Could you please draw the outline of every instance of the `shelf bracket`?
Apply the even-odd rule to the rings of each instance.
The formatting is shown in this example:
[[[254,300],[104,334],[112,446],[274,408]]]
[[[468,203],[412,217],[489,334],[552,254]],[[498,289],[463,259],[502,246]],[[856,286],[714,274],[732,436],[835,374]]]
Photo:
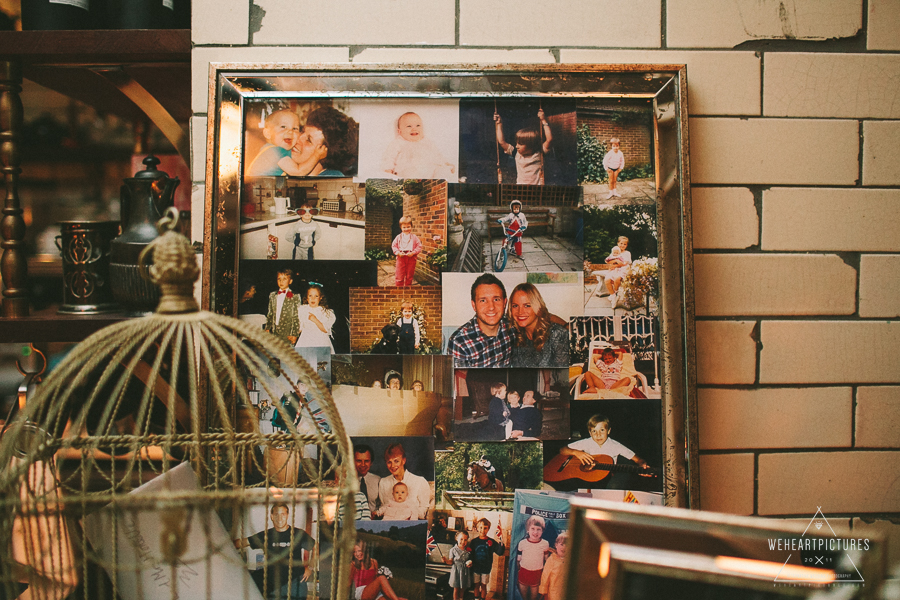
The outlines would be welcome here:
[[[120,66],[91,67],[92,71],[103,77],[115,86],[141,109],[173,145],[186,164],[190,165],[190,151],[188,137],[184,130],[155,97],[136,81]]]

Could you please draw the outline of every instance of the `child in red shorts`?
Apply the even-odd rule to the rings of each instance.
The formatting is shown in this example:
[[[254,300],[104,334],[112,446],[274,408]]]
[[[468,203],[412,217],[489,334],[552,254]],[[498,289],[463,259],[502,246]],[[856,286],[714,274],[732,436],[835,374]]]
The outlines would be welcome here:
[[[392,250],[396,257],[395,286],[412,286],[418,254],[422,251],[422,244],[418,237],[412,233],[412,218],[405,215],[399,219],[401,233],[393,239]]]
[[[546,558],[550,552],[549,541],[542,539],[546,521],[540,516],[532,515],[526,522],[527,537],[520,541],[517,548],[517,560],[519,565],[518,574],[518,586],[523,600],[536,600],[539,596],[539,588]]]

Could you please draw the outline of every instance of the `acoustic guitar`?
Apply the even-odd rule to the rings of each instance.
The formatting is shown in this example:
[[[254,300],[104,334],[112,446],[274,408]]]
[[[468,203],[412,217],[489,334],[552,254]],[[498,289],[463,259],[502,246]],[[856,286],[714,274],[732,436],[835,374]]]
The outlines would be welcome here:
[[[570,455],[558,454],[544,466],[543,477],[546,482],[559,482],[571,479],[578,479],[586,482],[595,483],[603,480],[613,472],[622,472],[659,477],[659,470],[652,468],[644,468],[629,460],[622,464],[616,464],[612,456],[604,455],[592,455],[595,463],[589,466],[581,463],[577,457]]]

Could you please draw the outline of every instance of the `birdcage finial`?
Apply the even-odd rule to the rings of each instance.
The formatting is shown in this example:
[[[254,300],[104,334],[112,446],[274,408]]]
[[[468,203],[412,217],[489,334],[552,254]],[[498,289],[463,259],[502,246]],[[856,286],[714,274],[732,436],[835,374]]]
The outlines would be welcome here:
[[[161,299],[156,311],[160,314],[171,314],[196,312],[200,309],[193,295],[194,284],[199,277],[199,269],[192,245],[186,237],[177,231],[179,216],[177,209],[170,207],[156,226],[161,235],[152,242],[140,253],[139,262],[142,275],[160,287]],[[153,263],[148,270],[146,262],[152,254]]]

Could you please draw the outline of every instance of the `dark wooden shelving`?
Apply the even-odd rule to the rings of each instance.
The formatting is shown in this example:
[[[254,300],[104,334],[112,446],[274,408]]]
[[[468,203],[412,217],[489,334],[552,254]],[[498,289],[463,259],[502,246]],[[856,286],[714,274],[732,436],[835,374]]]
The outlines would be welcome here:
[[[0,318],[0,339],[5,343],[21,343],[80,342],[96,331],[129,318],[123,313],[114,313],[99,315],[63,315],[57,314],[55,309],[40,312],[27,317],[13,318]]]
[[[189,152],[186,127],[191,115],[190,96],[190,64],[191,42],[190,29],[172,30],[4,31],[0,32],[0,61],[5,69],[3,76],[15,94],[22,77],[91,106],[99,112],[114,114],[129,120],[151,120],[187,161]],[[57,315],[54,309],[22,318],[0,318],[0,342],[59,342],[80,341],[98,329],[126,319],[123,314],[92,316]],[[21,228],[17,225],[2,233],[16,246],[14,253],[6,249],[4,253],[4,278],[18,287],[4,300],[4,314],[18,314],[18,307],[27,301],[21,293],[25,286]],[[19,198],[8,191],[5,212],[21,214]],[[91,161],[104,160],[108,154],[85,151]],[[18,168],[20,148],[16,148],[14,167]],[[19,132],[22,126],[20,120],[9,125]],[[8,121],[16,111],[8,112]]]
[[[0,32],[0,57],[21,59],[24,78],[92,106],[102,113],[111,113],[129,119],[144,118],[144,111],[128,98],[109,79],[97,73],[97,69],[113,69],[120,70],[147,90],[178,123],[187,123],[191,115],[190,100],[190,30],[88,30],[84,31],[40,31]]]
[[[190,62],[191,43],[189,30],[125,30],[35,31],[0,32],[0,56],[10,57],[14,56],[21,57],[24,64],[89,65],[166,62]]]

